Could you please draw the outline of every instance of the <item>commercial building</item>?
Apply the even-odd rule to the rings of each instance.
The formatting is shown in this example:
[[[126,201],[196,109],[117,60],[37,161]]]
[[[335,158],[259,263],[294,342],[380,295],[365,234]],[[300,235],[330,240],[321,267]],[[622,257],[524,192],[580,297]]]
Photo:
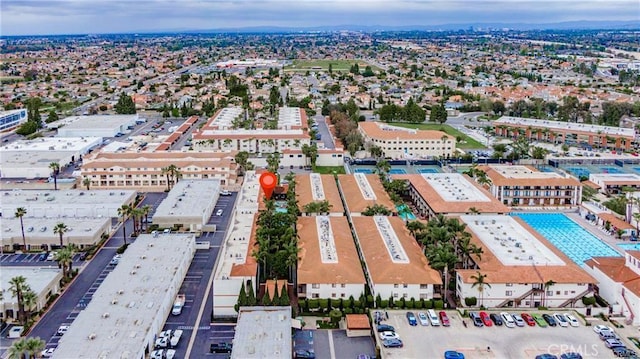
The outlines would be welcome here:
[[[471,235],[471,242],[484,250],[480,257],[472,255],[469,269],[456,269],[456,290],[458,296],[464,304],[464,298],[473,297],[477,298],[477,304],[487,307],[554,307],[581,306],[581,298],[591,292],[596,280],[520,219],[511,216],[497,215],[463,215],[459,217],[466,225],[467,230]],[[484,276],[484,282],[490,285],[483,286],[481,294],[477,282],[478,273]]]
[[[178,182],[170,191],[167,196],[157,207],[153,216],[153,224],[157,224],[162,228],[175,227],[182,227],[187,230],[193,232],[201,232],[209,220],[220,195],[220,181],[215,179],[208,179],[206,180],[183,180]]]
[[[243,184],[237,196],[235,209],[229,223],[234,224],[227,231],[220,250],[219,258],[215,269],[213,287],[215,288],[213,296],[213,311],[214,317],[235,317],[239,314],[233,309],[237,301],[240,289],[243,284],[252,286],[254,293],[257,293],[257,275],[258,265],[251,253],[254,249],[256,224],[258,209],[258,194],[260,190],[259,177],[254,171],[247,171]]]
[[[220,181],[221,186],[232,186],[236,184],[237,176],[237,166],[235,162],[235,156],[238,152],[181,152],[160,151],[152,152],[97,153],[84,159],[81,171],[82,177],[91,179],[90,188],[111,189],[134,189],[149,192],[161,192],[168,188],[166,175],[162,169],[172,165],[176,166],[181,174],[181,180],[210,179],[216,179]]]
[[[377,175],[369,174],[356,173],[351,175],[338,175],[338,185],[348,212],[352,216],[359,216],[369,207],[376,205],[383,206],[393,213],[398,213],[395,205],[389,197]]]
[[[132,114],[130,115],[102,115],[80,116],[72,116],[47,124],[47,128],[53,129],[57,129],[57,137],[79,137],[83,136],[104,137],[115,137],[119,134],[129,133],[129,127],[135,126],[139,120],[139,114]]]
[[[56,267],[52,268],[28,267],[11,267],[3,266],[0,282],[0,290],[4,299],[0,303],[0,318],[6,321],[8,319],[17,319],[18,311],[18,307],[17,298],[12,294],[10,281],[16,277],[21,276],[26,279],[26,283],[30,288],[36,294],[37,298],[32,309],[34,311],[39,311],[45,307],[49,298],[59,292],[60,288],[60,281],[62,278],[62,270]]]
[[[327,201],[330,207],[327,214],[331,216],[344,216],[344,208],[336,180],[333,175],[323,175],[315,173],[310,174],[302,174],[296,175],[296,195],[298,202],[298,207],[303,215],[310,215],[319,214],[304,211],[308,207],[310,203],[321,203]]]
[[[586,270],[598,280],[598,293],[611,305],[614,314],[622,314],[626,319],[626,325],[640,326],[640,251],[634,250],[630,250],[625,252],[624,258],[618,257],[595,257],[586,261]]]
[[[582,184],[574,178],[569,176],[563,176],[554,172],[540,172],[530,166],[516,165],[488,165],[486,166],[478,166],[477,169],[485,172],[487,177],[490,181],[489,185],[491,194],[504,204],[516,207],[539,206],[575,206],[580,204],[582,199]]]
[[[299,217],[297,223],[299,239],[298,246],[300,250],[297,271],[297,286],[298,298],[346,299],[351,296],[358,298],[365,293],[365,279],[360,261],[346,217],[316,216],[312,217]]]
[[[67,226],[67,230],[63,235],[63,245],[73,244],[82,249],[86,246],[90,246],[98,243],[103,235],[109,235],[111,232],[111,218],[106,217],[102,218],[88,217],[42,218],[25,217],[22,218],[24,226],[25,241],[27,245],[27,250],[36,249],[49,250],[60,246],[60,236],[52,230],[59,223],[63,223]],[[22,228],[21,223],[19,218],[2,218],[2,229],[0,232],[0,243],[3,249],[14,249],[19,248],[23,245]]]
[[[310,137],[308,131],[308,122],[306,113],[304,109],[283,107],[279,109],[278,117],[276,125],[268,129],[264,128],[248,129],[239,127],[238,123],[245,119],[245,110],[237,107],[228,107],[219,111],[199,130],[195,130],[192,135],[193,148],[197,151],[223,150],[228,151],[245,151],[251,154],[258,154],[280,152],[287,150],[301,150],[304,145],[310,145]]]
[[[375,145],[381,148],[384,156],[396,159],[405,158],[450,158],[456,151],[456,138],[441,131],[422,130],[412,129],[394,126],[379,122],[358,122],[359,130],[363,137],[365,144]]]
[[[275,306],[271,307],[241,307],[239,313],[233,341],[233,350],[231,354],[231,359],[260,359],[264,358],[283,359],[289,359],[293,357],[292,349],[291,320],[291,307],[282,307]]]
[[[12,130],[17,128],[18,126],[27,121],[28,118],[27,113],[27,109],[15,109],[17,110],[1,111],[0,114],[0,132],[4,132]]]
[[[596,147],[600,147],[622,149],[629,150],[635,138],[635,130],[632,128],[625,128],[578,123],[546,120],[505,116],[502,117],[492,122],[497,136],[508,137],[524,136],[530,140],[551,142],[553,143],[586,144]]]
[[[640,191],[640,175],[632,173],[601,173],[597,174],[589,174],[589,180],[599,186],[599,190],[603,193],[613,195],[622,193],[624,188],[634,189],[631,191]]]
[[[434,285],[442,285],[442,279],[437,271],[431,268],[420,247],[408,231],[402,219],[398,217],[374,216],[351,217],[354,231],[361,251],[362,258],[365,263],[365,273],[374,297],[379,295],[384,299],[392,297],[396,299],[404,298],[408,300],[412,298],[417,300],[434,298]]]
[[[483,213],[502,214],[507,213],[511,210],[495,198],[485,189],[464,175],[457,173],[434,173],[431,174],[392,175],[392,179],[404,180],[408,181],[409,195],[420,216],[428,218],[439,215],[455,215],[477,213]]]
[[[98,288],[88,306],[78,314],[65,335],[61,337],[53,358],[119,358],[144,359],[153,348],[155,340],[162,329],[195,253],[195,238],[193,234],[162,234],[160,239],[147,234],[141,234],[128,248],[119,263]]]
[[[52,170],[49,168],[49,164],[54,162],[59,164],[61,168],[74,161],[80,159],[85,155],[102,144],[101,138],[97,137],[70,137],[66,138],[48,137],[41,137],[31,140],[20,140],[4,145],[0,147],[0,177],[5,178],[24,178],[28,179],[37,178],[48,178],[51,174]]]

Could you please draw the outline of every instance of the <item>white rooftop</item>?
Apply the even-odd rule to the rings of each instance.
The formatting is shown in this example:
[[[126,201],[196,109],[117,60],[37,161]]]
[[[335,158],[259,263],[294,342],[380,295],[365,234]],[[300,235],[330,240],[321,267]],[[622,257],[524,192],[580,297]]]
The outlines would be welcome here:
[[[212,123],[213,125],[217,125],[220,130],[230,129],[233,125],[234,120],[241,116],[245,113],[244,109],[240,107],[225,107],[218,113]]]
[[[49,217],[53,218],[76,217],[118,217],[117,210],[122,205],[132,201],[136,195],[136,191],[132,190],[76,190],[24,190],[0,191],[0,207],[5,216],[13,216],[17,207],[23,207],[28,211],[24,218],[33,217]]]
[[[61,222],[65,224],[68,228],[63,238],[65,244],[69,242],[73,243],[74,237],[91,237],[98,236],[103,233],[97,233],[103,229],[108,221],[110,225],[111,219],[107,217],[103,218],[81,217],[51,218],[30,218],[25,216],[22,220],[24,224],[25,237],[27,238],[27,245],[31,239],[39,243],[39,241],[53,239],[58,243],[59,239],[59,235],[53,232],[55,225]],[[14,217],[14,213],[8,213],[6,218],[2,218],[2,226],[0,232],[0,241],[4,241],[9,238],[20,237],[20,244],[22,236],[22,226],[19,218]]]
[[[58,358],[144,358],[145,345],[153,339],[161,330],[195,252],[195,238],[193,234],[162,234],[158,239],[148,234],[142,234],[130,245],[117,266],[106,278],[94,294],[89,304],[72,323],[69,330],[61,339],[53,357]]]
[[[3,157],[13,152],[34,152],[41,151],[49,153],[57,151],[68,152],[75,152],[82,151],[87,148],[97,145],[101,143],[101,137],[40,137],[32,140],[18,140],[0,147],[0,153]]]
[[[354,173],[354,177],[364,199],[367,200],[376,200],[376,196],[368,180],[366,175],[363,173]]]
[[[318,241],[320,249],[321,259],[322,263],[338,263],[338,256],[336,248],[335,239],[333,233],[329,216],[316,216],[316,223],[318,235]]]
[[[291,126],[301,126],[302,124],[301,118],[300,109],[296,107],[279,107],[278,124],[278,128],[288,128]]]
[[[432,174],[422,174],[422,176],[437,193],[441,198],[447,202],[489,202],[492,200],[475,186],[461,174],[457,173],[434,173]]]
[[[521,165],[489,165],[492,169],[503,176],[507,178],[516,179],[548,179],[565,178],[565,177],[555,172],[543,172],[531,170],[531,169]]]
[[[240,310],[235,331],[233,350],[231,356],[232,359],[251,359],[253,358],[288,359],[292,358],[291,312],[291,307],[242,307]]]
[[[98,130],[102,129],[109,130],[130,125],[135,123],[139,116],[138,114],[131,114],[127,115],[101,115],[79,116],[70,116],[51,123],[47,124],[47,128],[58,128],[62,126],[66,129],[87,129]]]
[[[502,124],[510,124],[537,127],[542,127],[554,130],[568,130],[590,132],[595,134],[612,135],[625,136],[633,138],[635,137],[635,130],[632,128],[625,128],[577,123],[536,119],[505,116],[503,116],[494,122],[494,126]]]
[[[17,301],[9,289],[11,286],[9,283],[11,279],[18,276],[22,276],[26,278],[26,282],[33,291],[38,295],[50,285],[52,281],[57,279],[56,278],[61,271],[56,265],[49,268],[29,267],[25,266],[17,267],[10,267],[2,266],[2,274],[0,277],[0,291],[2,291],[3,297],[3,301],[7,303],[13,303]]]
[[[533,264],[540,266],[562,266],[567,264],[551,250],[520,224],[512,216],[496,215],[463,215],[459,217],[466,224],[468,229],[472,231],[504,266],[514,266],[523,265],[527,266]]]
[[[384,216],[374,216],[374,221],[382,239],[387,248],[391,260],[395,263],[409,263],[410,261],[401,243],[389,221],[388,217]]]
[[[220,180],[214,179],[192,180],[187,180],[183,179],[176,183],[167,196],[157,207],[155,212],[154,217],[169,217],[202,216],[208,208],[212,208],[220,190]]]
[[[640,175],[636,174],[628,173],[601,173],[597,174],[593,173],[588,178],[593,182],[606,182],[629,181],[635,181],[640,183]]]

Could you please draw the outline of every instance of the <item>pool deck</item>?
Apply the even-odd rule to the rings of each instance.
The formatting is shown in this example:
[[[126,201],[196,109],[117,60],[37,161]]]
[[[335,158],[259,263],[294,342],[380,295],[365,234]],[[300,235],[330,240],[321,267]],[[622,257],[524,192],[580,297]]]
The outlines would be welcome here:
[[[570,213],[565,213],[565,215],[578,224],[590,233],[595,236],[614,249],[614,250],[624,256],[624,250],[620,247],[617,246],[617,243],[629,243],[629,241],[625,241],[618,239],[613,235],[610,235],[600,230],[599,226],[593,224],[585,219],[576,212]]]

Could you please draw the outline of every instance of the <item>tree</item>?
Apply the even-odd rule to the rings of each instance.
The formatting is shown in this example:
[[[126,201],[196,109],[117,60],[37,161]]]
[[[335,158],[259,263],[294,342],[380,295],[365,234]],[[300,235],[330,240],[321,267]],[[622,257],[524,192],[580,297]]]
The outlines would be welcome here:
[[[246,168],[249,156],[249,153],[246,151],[241,151],[236,154],[235,159],[236,164],[240,167],[239,170],[240,174],[243,174]]]
[[[144,223],[147,223],[147,228],[148,226],[149,221],[148,219],[148,215],[151,213],[152,207],[151,205],[145,205],[141,208],[142,214],[144,217]],[[142,232],[142,227],[141,230]]]
[[[270,306],[273,304],[271,298],[269,294],[268,287],[265,287],[265,292],[262,298],[262,305],[265,306]]]
[[[85,189],[90,190],[91,180],[90,178],[86,177],[85,177],[82,182],[82,184],[87,188]]]
[[[46,346],[46,342],[39,337],[29,337],[31,338],[26,338],[25,343],[25,350],[29,358],[31,357],[38,358],[42,350],[44,350]]]
[[[32,97],[34,98],[29,98],[26,102],[28,121],[34,123],[36,126],[36,130],[42,127],[41,121],[40,108],[42,104],[42,100],[38,97]]]
[[[59,120],[59,118],[57,114],[54,109],[51,109],[48,115],[48,117],[46,121],[48,123],[54,122]]]
[[[130,215],[132,207],[129,205],[123,205],[117,210],[118,216],[122,216],[122,230],[123,234],[124,244],[125,246],[127,244],[126,235],[126,221]]]
[[[266,160],[267,164],[267,170],[272,173],[277,174],[279,167],[280,161],[280,157],[278,152],[273,153],[268,155]]]
[[[310,160],[310,165],[314,168],[317,160],[318,150],[317,145],[314,143],[311,145],[304,144],[302,147],[302,151],[306,158]]]
[[[18,306],[18,319],[21,323],[25,323],[25,309],[23,297],[25,292],[31,290],[30,286],[28,285],[24,276],[17,276],[12,278],[9,282],[9,290],[16,299]]]
[[[26,239],[24,231],[23,217],[27,212],[27,210],[23,207],[18,207],[15,213],[15,217],[19,218],[20,220],[22,237],[23,241],[23,250],[25,251],[27,250]]]
[[[482,274],[478,271],[477,270],[477,274],[470,277],[475,282],[472,284],[472,288],[477,287],[477,289],[480,295],[480,306],[483,306],[483,295],[485,287],[491,288],[491,285],[485,281],[485,280],[487,276],[486,274]]]
[[[234,309],[238,312],[240,307],[245,306],[247,306],[248,302],[247,294],[246,293],[244,281],[243,281],[241,285],[240,291],[237,302]]]
[[[73,257],[75,253],[75,246],[72,244],[56,252],[56,256],[55,260],[58,262],[59,266],[63,271],[63,277],[73,277],[72,270]]]
[[[374,216],[378,215],[389,216],[393,212],[383,205],[379,204],[373,204],[375,205],[370,205],[365,208],[365,209],[362,213],[362,215],[367,216]]]
[[[25,322],[29,322],[28,321],[31,317],[31,315],[33,311],[33,307],[36,305],[38,297],[36,293],[32,290],[28,290],[23,293],[23,299],[25,310]]]
[[[59,235],[60,245],[60,247],[64,247],[63,240],[63,236],[69,229],[65,223],[59,222],[54,226],[53,231],[54,233]]]
[[[291,304],[287,289],[287,285],[286,282],[283,286],[282,284],[281,292],[279,298],[279,303],[277,303],[281,306],[290,306]]]
[[[115,109],[116,113],[121,114],[135,114],[136,112],[135,104],[130,96],[129,97],[126,93],[122,92],[116,105],[115,104]]]
[[[60,164],[57,162],[52,162],[49,164],[49,168],[52,170],[52,174],[54,181],[54,190],[57,190],[57,176],[59,175],[60,169]]]
[[[254,306],[257,304],[257,300],[253,289],[252,281],[250,279],[247,283],[248,290],[247,299],[247,305],[250,306]]]
[[[437,122],[441,124],[445,123],[447,120],[447,112],[443,104],[439,103],[441,104],[436,105],[431,108],[430,119],[431,122]]]
[[[7,358],[10,359],[22,359],[26,357],[27,348],[26,343],[27,339],[26,338],[22,338],[13,342],[11,346],[9,347],[7,351],[8,355]]]

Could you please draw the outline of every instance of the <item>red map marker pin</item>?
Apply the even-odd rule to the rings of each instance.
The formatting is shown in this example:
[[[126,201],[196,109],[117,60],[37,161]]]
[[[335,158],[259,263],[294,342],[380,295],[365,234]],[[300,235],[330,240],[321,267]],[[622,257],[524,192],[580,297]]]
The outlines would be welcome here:
[[[276,175],[270,172],[266,172],[261,175],[260,180],[261,187],[267,199],[267,200],[271,199],[272,194],[274,189],[275,188],[277,183],[277,179]]]

